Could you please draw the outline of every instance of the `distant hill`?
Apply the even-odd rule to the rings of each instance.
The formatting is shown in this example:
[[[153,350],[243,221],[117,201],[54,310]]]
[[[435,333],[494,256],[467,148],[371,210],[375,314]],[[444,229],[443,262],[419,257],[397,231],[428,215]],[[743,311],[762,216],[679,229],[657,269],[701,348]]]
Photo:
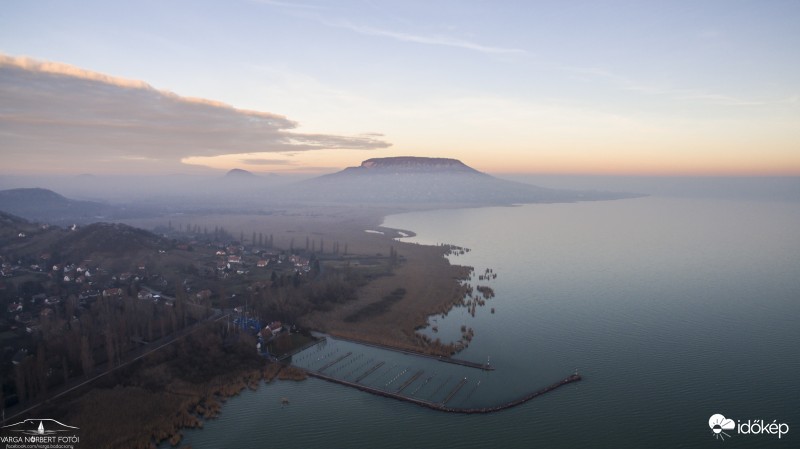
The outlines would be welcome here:
[[[357,167],[349,167],[339,172],[304,181],[296,193],[321,201],[344,202],[403,203],[434,203],[473,205],[511,204],[516,203],[559,202],[624,198],[637,195],[582,191],[574,191],[550,189],[523,183],[502,180],[474,169],[455,159],[416,157],[370,158]]]
[[[249,171],[242,169],[235,168],[228,171],[225,176],[226,178],[247,179],[256,177],[256,175]]]
[[[50,190],[39,188],[20,188],[0,191],[0,210],[33,221],[55,224],[88,223],[100,220],[113,213],[115,209],[111,206],[96,202],[71,200]]]
[[[468,166],[459,160],[446,158],[408,157],[401,157],[374,158],[363,161],[360,167],[350,167],[334,175],[363,175],[386,174],[416,174],[421,173],[444,174],[459,174],[486,175]]]

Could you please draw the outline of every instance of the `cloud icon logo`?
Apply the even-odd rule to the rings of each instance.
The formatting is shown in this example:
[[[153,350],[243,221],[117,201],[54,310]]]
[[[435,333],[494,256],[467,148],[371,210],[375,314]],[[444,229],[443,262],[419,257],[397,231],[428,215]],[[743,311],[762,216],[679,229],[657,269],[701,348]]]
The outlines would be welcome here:
[[[724,436],[731,437],[723,430],[732,430],[735,428],[735,424],[733,420],[725,418],[725,416],[718,414],[713,414],[709,419],[709,426],[714,434],[715,438],[724,440]]]

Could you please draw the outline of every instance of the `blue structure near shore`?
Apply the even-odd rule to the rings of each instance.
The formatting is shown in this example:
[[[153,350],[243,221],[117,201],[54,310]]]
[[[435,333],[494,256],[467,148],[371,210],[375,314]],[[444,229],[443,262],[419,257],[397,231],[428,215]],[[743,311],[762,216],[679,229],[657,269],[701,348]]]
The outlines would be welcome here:
[[[256,333],[260,331],[263,327],[261,322],[259,319],[253,318],[238,317],[233,320],[234,325],[238,327],[243,330],[252,331],[250,332]]]

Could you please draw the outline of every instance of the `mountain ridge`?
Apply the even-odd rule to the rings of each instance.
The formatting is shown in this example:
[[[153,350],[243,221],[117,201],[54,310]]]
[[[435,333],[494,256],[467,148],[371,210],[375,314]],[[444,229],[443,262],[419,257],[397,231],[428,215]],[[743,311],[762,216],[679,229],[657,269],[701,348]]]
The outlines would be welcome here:
[[[98,221],[115,210],[112,206],[97,202],[90,201],[74,200],[65,197],[49,189],[35,187],[33,188],[19,188],[4,190],[0,190],[0,210],[31,221],[55,224],[70,224],[76,222]]]
[[[567,202],[627,198],[640,195],[587,191],[557,190],[519,182],[500,179],[477,170],[456,159],[404,156],[400,157],[374,158],[365,160],[358,167],[349,167],[337,172],[310,179],[301,183],[308,190],[296,193],[325,202],[405,203],[480,205],[497,205],[527,203]]]

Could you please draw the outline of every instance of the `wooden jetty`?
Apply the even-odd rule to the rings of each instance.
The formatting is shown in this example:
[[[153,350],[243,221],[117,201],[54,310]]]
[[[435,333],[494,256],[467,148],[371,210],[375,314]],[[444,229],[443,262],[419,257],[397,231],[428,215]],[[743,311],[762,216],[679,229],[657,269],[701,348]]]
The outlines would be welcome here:
[[[411,377],[406,381],[398,388],[397,392],[400,393],[407,387],[421,376],[424,372],[424,370],[419,370]]]
[[[355,383],[359,382],[369,375],[370,374],[385,364],[385,362],[381,361],[368,370],[360,376],[354,381]]]
[[[460,390],[467,382],[467,378],[465,377],[454,387],[448,395],[442,402],[443,405],[446,405]]]
[[[347,352],[347,353],[328,363],[322,367],[318,369],[319,372],[323,372],[323,371],[331,366],[352,355],[352,352]]]

